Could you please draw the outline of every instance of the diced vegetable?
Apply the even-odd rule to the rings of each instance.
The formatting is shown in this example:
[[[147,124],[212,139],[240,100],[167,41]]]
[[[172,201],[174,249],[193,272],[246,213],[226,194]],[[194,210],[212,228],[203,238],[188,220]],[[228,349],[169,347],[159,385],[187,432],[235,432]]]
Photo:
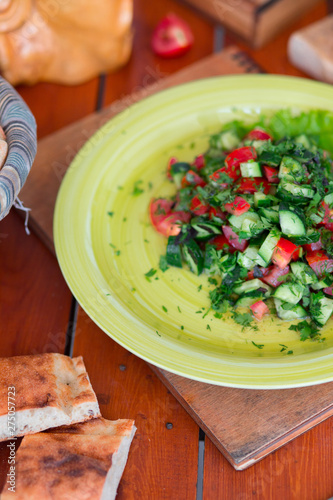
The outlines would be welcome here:
[[[332,314],[333,312],[333,299],[325,296],[322,291],[317,293],[311,293],[310,311],[311,315],[316,323],[321,326],[324,326]]]
[[[305,288],[301,283],[287,282],[289,283],[284,283],[277,287],[274,292],[274,297],[289,303],[293,304],[297,304],[302,298]]]
[[[256,319],[260,320],[262,319],[264,315],[269,314],[270,311],[269,310],[268,306],[261,300],[250,306],[250,310],[251,309],[253,314]]]
[[[251,140],[256,140],[261,141],[272,140],[272,136],[261,128],[255,128],[248,133],[246,137]]]
[[[257,191],[262,191],[265,193],[263,194],[268,194],[270,189],[270,186],[268,182],[265,178],[261,177],[256,177],[258,178],[242,178],[237,188],[237,192],[240,193],[244,194],[248,193],[249,194],[253,194]]]
[[[273,183],[275,184],[279,183],[279,181],[278,172],[276,168],[266,165],[262,166],[263,172],[269,183]]]
[[[202,252],[199,246],[194,240],[190,240],[190,241],[183,245],[183,252],[184,258],[189,267],[192,272],[198,275],[202,272],[204,264],[204,257]]]
[[[317,276],[310,266],[303,262],[293,262],[292,261],[291,266],[292,271],[295,276],[302,284],[307,285],[311,285],[318,282]]]
[[[259,163],[254,161],[250,161],[248,162],[244,162],[240,164],[240,168],[242,177],[262,177],[262,173],[261,168]]]
[[[299,304],[294,305],[291,307],[290,303],[285,302],[277,298],[274,298],[274,302],[279,318],[284,320],[291,321],[298,319],[306,318],[308,314],[304,308]]]
[[[272,258],[274,250],[276,247],[280,239],[280,232],[275,229],[274,228],[267,236],[263,243],[259,249],[258,253],[265,263],[265,266],[269,264]]]
[[[317,251],[307,252],[306,259],[311,268],[313,269],[317,276],[321,276],[325,273],[329,273],[333,271],[333,259],[330,259],[327,255],[322,249]]]
[[[295,244],[284,238],[280,238],[273,252],[272,258],[272,262],[282,269],[283,269],[288,265],[291,260],[293,254],[297,247]]]
[[[209,210],[209,205],[208,205],[202,201],[198,195],[197,195],[192,198],[190,206],[190,210],[197,215],[202,215],[206,214]]]
[[[181,184],[182,187],[191,186],[197,187],[198,186],[203,187],[207,184],[206,183],[196,172],[192,170],[188,170],[185,175],[182,179]]]
[[[223,206],[227,212],[236,216],[238,216],[246,212],[250,209],[251,205],[243,198],[238,196],[236,196],[233,202],[227,203]]]
[[[180,245],[176,242],[176,236],[169,236],[167,245],[166,254],[167,265],[178,267],[181,268],[182,266],[182,262],[181,249]]]
[[[303,212],[298,208],[293,206],[289,203],[281,202],[279,208],[279,217],[281,229],[284,234],[288,236],[302,236],[306,234],[306,227]]]
[[[282,278],[288,275],[290,270],[288,265],[283,269],[282,269],[277,266],[273,266],[269,268],[270,272],[262,278],[266,283],[274,287],[275,288],[282,284],[286,278]]]
[[[244,251],[247,247],[249,242],[244,239],[240,240],[239,236],[234,232],[230,226],[222,226],[222,230],[228,241],[234,248],[240,251]]]

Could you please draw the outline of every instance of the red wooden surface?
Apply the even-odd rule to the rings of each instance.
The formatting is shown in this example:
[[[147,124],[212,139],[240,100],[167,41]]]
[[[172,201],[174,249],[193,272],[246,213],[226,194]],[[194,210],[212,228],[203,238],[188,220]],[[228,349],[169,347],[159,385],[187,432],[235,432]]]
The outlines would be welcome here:
[[[106,418],[131,417],[136,419],[138,430],[120,488],[119,499],[194,499],[196,494],[198,451],[198,428],[150,370],[145,363],[125,351],[94,326],[84,313],[80,310],[77,325],[74,354],[83,354],[93,385],[98,393],[102,411]],[[0,225],[0,261],[1,265],[0,290],[0,356],[56,350],[63,353],[71,298],[55,259],[34,235],[25,236],[22,220],[12,212]],[[324,500],[333,495],[332,454],[333,443],[332,422],[331,418],[246,471],[236,472],[210,442],[206,439],[203,494],[204,499],[263,499]],[[108,103],[124,95],[209,54],[213,46],[213,27],[188,8],[171,0],[162,0],[154,3],[147,0],[137,0],[135,8],[135,38],[133,55],[127,67],[107,77],[105,102]],[[36,116],[41,137],[93,111],[97,98],[98,80],[80,86],[68,88],[57,85],[43,84],[19,89]],[[191,52],[182,58],[171,61],[158,60],[150,51],[149,41],[152,28],[160,18],[171,9],[187,19],[195,34],[196,42]],[[301,75],[289,65],[285,52],[288,35],[292,30],[325,15],[326,9],[323,1],[315,10],[264,49],[253,51],[240,44],[268,72]],[[0,449],[0,461],[5,459],[3,445]],[[168,421],[173,424],[172,430],[165,427]],[[228,35],[227,41],[235,41],[235,36]]]

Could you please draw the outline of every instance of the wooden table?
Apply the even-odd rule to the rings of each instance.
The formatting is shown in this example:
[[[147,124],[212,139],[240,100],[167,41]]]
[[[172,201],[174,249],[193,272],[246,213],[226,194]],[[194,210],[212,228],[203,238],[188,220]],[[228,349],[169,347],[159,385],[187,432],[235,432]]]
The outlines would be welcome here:
[[[244,472],[236,472],[209,440],[144,362],[125,350],[98,329],[74,301],[65,283],[55,258],[34,234],[26,236],[21,218],[13,211],[0,224],[0,259],[1,267],[0,290],[0,357],[43,352],[58,352],[83,356],[104,417],[111,419],[122,418],[134,418],[138,429],[119,489],[118,500],[139,499],[161,500],[165,499],[246,500],[251,498],[270,499],[324,500],[333,496],[333,419],[329,419]],[[31,88],[21,87],[19,91],[31,108],[37,120],[40,138],[129,93],[208,55],[221,44],[220,32],[206,20],[187,7],[172,0],[163,0],[153,3],[147,0],[135,0],[135,37],[133,54],[130,62],[124,69],[103,79],[96,79],[77,87],[66,87],[48,84],[39,84]],[[149,43],[152,30],[157,21],[169,11],[174,11],[186,19],[193,29],[196,42],[192,50],[182,58],[166,61],[159,59],[152,54]],[[229,33],[226,37],[226,43],[236,43],[253,57],[267,72],[304,76],[287,62],[286,45],[289,34],[294,30],[324,16],[327,8],[323,2],[269,45],[258,51],[251,50]],[[0,450],[0,458],[6,463],[6,450],[4,444]]]

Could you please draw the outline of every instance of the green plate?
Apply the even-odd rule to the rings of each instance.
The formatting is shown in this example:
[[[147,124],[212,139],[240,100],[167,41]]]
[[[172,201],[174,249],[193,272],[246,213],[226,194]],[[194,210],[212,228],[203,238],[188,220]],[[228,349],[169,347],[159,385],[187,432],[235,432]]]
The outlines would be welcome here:
[[[333,88],[327,85],[294,78],[259,75],[255,76],[218,77],[187,84],[159,93],[132,106],[110,121],[92,137],[75,158],[62,184],[56,204],[54,234],[57,256],[67,283],[83,308],[96,324],[122,346],[153,364],[183,376],[209,383],[244,388],[284,388],[316,384],[333,380],[333,336],[332,319],[324,329],[325,342],[300,342],[298,333],[288,330],[290,324],[271,316],[258,324],[259,331],[245,330],[230,319],[216,319],[211,312],[205,315],[209,306],[207,277],[193,275],[187,270],[170,269],[163,273],[159,268],[159,256],[165,253],[166,239],[154,231],[149,223],[147,207],[151,198],[171,194],[174,188],[165,178],[167,159],[173,154],[181,160],[191,159],[207,147],[208,135],[235,117],[253,117],[260,112],[268,113],[283,107],[333,109]],[[149,280],[145,275],[150,269],[158,270]],[[280,343],[288,347],[283,353]],[[259,349],[252,343],[265,346]]]

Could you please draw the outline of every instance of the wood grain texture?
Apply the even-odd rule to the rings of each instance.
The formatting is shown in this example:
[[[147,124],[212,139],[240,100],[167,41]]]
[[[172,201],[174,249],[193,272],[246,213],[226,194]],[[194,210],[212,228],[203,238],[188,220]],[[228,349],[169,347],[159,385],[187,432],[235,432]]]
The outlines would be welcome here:
[[[333,496],[333,482],[332,478],[333,462],[332,446],[333,424],[333,419],[329,419],[288,444],[284,447],[248,469],[241,472],[234,470],[209,439],[206,439],[204,465],[204,491],[203,500],[229,500],[233,499],[242,500],[256,499],[271,500],[327,500]],[[246,414],[242,417],[246,420]]]
[[[251,48],[234,35],[228,33],[226,39],[226,44],[235,43],[240,47],[262,67],[267,73],[278,74],[284,74],[294,76],[306,77],[305,74],[290,64],[287,54],[287,44],[290,36],[293,32],[314,22],[326,16],[328,12],[328,5],[326,1],[322,0],[314,7],[297,21],[292,24],[283,31],[278,38],[276,38],[264,47],[258,50],[253,49]]]
[[[206,76],[212,76],[224,74],[234,74],[248,72],[258,72],[259,68],[252,63],[236,48],[232,46],[220,53],[204,59],[164,79],[150,82],[146,86],[138,87],[130,96],[114,101],[112,105],[107,107],[98,113],[94,113],[82,119],[43,139],[39,142],[37,156],[32,170],[24,187],[21,192],[20,197],[26,206],[31,207],[31,226],[53,252],[53,237],[52,233],[53,215],[56,197],[63,177],[69,165],[79,150],[92,134],[111,118],[135,102],[156,92],[174,85],[197,79]]]
[[[98,397],[102,414],[106,419],[130,418],[135,420],[137,431],[132,444],[127,465],[120,486],[117,500],[155,499],[160,500],[195,498],[196,491],[198,448],[198,427],[191,418],[152,372],[146,363],[118,345],[95,325],[80,308],[78,316],[73,356],[82,355],[92,384]],[[166,427],[166,423],[172,424],[171,430]]]
[[[243,470],[320,422],[333,415],[333,383],[310,387],[284,390],[247,390],[213,386],[184,378],[151,366],[154,371],[204,430],[217,447],[237,470]]]

